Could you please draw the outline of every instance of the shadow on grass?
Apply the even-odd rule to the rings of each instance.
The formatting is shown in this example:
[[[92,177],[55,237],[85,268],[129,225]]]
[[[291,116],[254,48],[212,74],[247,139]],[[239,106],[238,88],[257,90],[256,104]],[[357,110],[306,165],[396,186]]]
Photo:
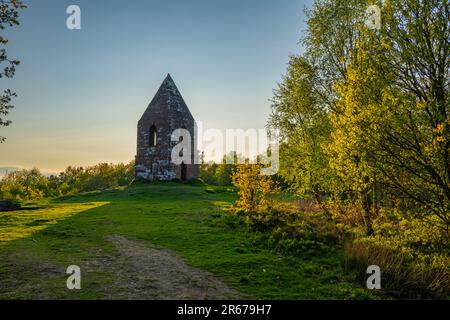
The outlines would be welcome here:
[[[160,239],[164,245],[164,238],[172,233],[172,240],[179,241],[178,236],[184,237],[183,226],[189,225],[192,232],[192,221],[183,224],[184,216],[204,206],[212,206],[213,199],[202,198],[207,194],[202,188],[176,183],[139,185],[100,192],[92,192],[57,198],[40,204],[45,208],[32,212],[8,212],[0,215],[0,298],[10,299],[85,298],[101,298],[108,294],[104,288],[113,285],[115,276],[109,269],[111,255],[117,254],[109,241],[104,240],[107,235],[124,235],[128,237],[147,240],[150,234],[152,240]],[[83,270],[91,270],[87,276],[83,276],[83,282],[88,289],[77,292],[68,291],[65,287],[65,269],[72,264],[83,266]],[[189,200],[195,204],[189,205]]]

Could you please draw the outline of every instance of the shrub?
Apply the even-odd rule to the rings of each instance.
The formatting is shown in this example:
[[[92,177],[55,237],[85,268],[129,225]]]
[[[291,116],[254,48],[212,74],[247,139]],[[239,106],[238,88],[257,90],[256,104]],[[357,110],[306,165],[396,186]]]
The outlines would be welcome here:
[[[260,174],[261,165],[257,164],[242,164],[237,166],[237,170],[232,178],[233,184],[238,188],[239,200],[236,202],[237,206],[245,212],[252,212],[269,209],[271,204],[271,196],[279,191],[279,189],[275,182],[272,180],[270,176]]]
[[[48,180],[38,169],[35,168],[30,170],[22,170],[9,173],[1,180],[0,187],[0,194],[1,198],[11,200],[35,199],[54,195],[54,191],[50,187]]]
[[[127,185],[134,180],[134,162],[126,164],[116,164],[118,165],[104,163],[85,168],[81,167],[67,167],[66,170],[58,175],[44,176],[38,169],[22,170],[10,173],[3,178],[0,182],[0,198],[21,200],[36,199],[44,197],[58,196],[73,193],[100,190]]]
[[[316,250],[329,249],[331,245],[337,244],[339,237],[338,231],[334,224],[322,210],[316,209],[307,211],[302,209],[309,206],[304,204],[304,201],[292,201],[288,202],[274,201],[270,209],[253,212],[241,212],[245,218],[244,221],[252,230],[256,231],[263,240],[271,247],[283,252],[290,253],[304,253],[309,250]]]
[[[218,164],[213,162],[205,163],[200,166],[200,172],[199,176],[205,183],[213,185],[228,186],[232,185],[232,176],[235,169],[235,165],[231,164],[227,164],[224,159],[223,163]]]

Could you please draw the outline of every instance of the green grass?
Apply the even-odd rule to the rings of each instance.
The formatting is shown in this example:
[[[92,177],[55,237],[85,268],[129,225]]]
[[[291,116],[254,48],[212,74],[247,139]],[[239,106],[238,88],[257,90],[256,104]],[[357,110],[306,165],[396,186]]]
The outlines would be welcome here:
[[[333,249],[314,252],[310,250],[298,255],[281,254],[268,247],[258,236],[236,220],[231,219],[227,210],[236,200],[236,193],[230,189],[207,186],[195,186],[173,183],[137,184],[127,188],[40,201],[30,205],[43,207],[39,210],[0,213],[0,299],[33,299],[37,298],[72,299],[94,299],[117,296],[115,284],[117,274],[111,269],[114,261],[102,262],[102,257],[118,255],[117,249],[104,237],[110,235],[121,235],[172,250],[180,255],[192,266],[211,271],[230,285],[251,298],[262,299],[365,299],[374,297],[368,291],[352,281],[352,277],[345,275],[341,265],[341,249]],[[96,266],[91,273],[82,273],[82,290],[68,290],[65,285],[66,277],[65,270],[70,264]]]

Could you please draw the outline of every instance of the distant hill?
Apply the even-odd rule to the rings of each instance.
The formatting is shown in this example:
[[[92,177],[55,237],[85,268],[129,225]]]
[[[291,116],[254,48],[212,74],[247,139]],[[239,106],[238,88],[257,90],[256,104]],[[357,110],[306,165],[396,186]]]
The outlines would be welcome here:
[[[8,166],[0,166],[0,179],[6,175],[7,174],[11,172],[17,171],[22,169],[24,168]],[[44,169],[45,170],[40,170],[41,172],[44,176],[57,175],[59,174],[59,171],[52,170],[48,170]]]
[[[0,178],[4,176],[8,173],[15,171],[20,170],[20,168],[14,167],[0,167]]]

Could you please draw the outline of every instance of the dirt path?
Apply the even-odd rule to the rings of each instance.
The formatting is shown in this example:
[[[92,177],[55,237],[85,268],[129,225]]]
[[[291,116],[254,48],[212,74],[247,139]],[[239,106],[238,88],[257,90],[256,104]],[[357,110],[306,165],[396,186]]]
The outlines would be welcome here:
[[[114,298],[125,299],[236,299],[243,298],[242,294],[231,288],[211,273],[187,265],[181,257],[169,251],[149,246],[142,242],[128,239],[122,236],[108,236],[106,239],[114,244],[118,249],[120,254],[119,259],[123,259],[127,262],[120,264],[127,270],[120,270],[121,277],[116,281],[116,293]]]

